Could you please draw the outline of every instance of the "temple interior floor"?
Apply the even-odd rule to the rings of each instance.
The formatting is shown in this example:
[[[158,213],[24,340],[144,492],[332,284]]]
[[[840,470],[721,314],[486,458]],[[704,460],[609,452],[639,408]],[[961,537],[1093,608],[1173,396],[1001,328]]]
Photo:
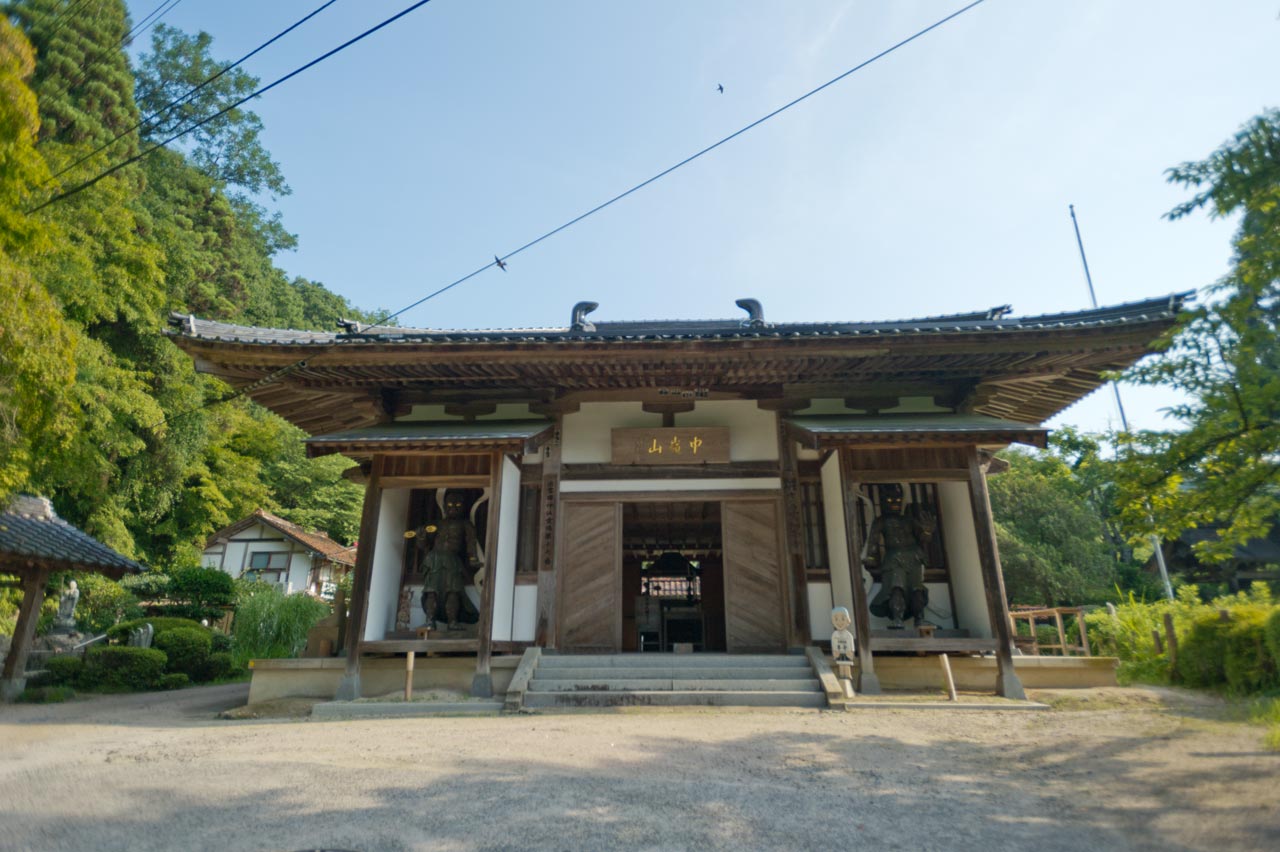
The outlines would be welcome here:
[[[332,722],[308,721],[305,701],[277,708],[279,718],[219,719],[216,712],[244,704],[248,685],[237,684],[144,695],[97,697],[61,705],[0,706],[0,848],[45,850],[256,849],[739,849],[812,848],[1050,850],[1108,849],[1247,850],[1274,848],[1280,833],[1280,755],[1262,749],[1263,728],[1240,722],[1238,710],[1215,698],[1172,690],[1108,689],[1041,692],[1031,696],[1056,706],[1047,712],[886,709],[870,712],[686,709]]]

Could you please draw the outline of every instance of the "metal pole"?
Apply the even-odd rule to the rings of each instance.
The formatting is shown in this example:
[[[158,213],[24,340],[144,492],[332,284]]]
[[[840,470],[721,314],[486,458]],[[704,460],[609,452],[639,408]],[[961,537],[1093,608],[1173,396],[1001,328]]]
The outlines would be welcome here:
[[[1073,204],[1069,204],[1069,209],[1085,276],[1090,295],[1092,307],[1097,310],[1098,303]],[[1160,539],[1154,532],[1150,537],[1163,586],[1167,598],[1172,601],[1174,597],[1162,548]],[[1131,432],[1117,382],[1112,382],[1113,393],[1123,429],[1126,433]]]

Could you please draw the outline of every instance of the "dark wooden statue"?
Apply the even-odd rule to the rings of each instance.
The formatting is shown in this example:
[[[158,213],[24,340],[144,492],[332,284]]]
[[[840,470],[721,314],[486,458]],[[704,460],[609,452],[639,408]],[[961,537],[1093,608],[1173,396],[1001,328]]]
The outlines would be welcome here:
[[[435,524],[428,525],[414,532],[420,550],[427,549],[420,563],[424,581],[421,603],[429,625],[444,621],[450,630],[458,630],[462,623],[470,624],[478,621],[478,612],[464,591],[478,565],[476,529],[466,518],[466,508],[463,496],[456,492],[446,492],[444,499],[444,518]]]
[[[879,565],[881,572],[881,588],[868,607],[873,615],[890,618],[890,629],[904,629],[906,617],[911,617],[917,627],[929,624],[924,617],[929,598],[923,575],[927,564],[927,549],[936,529],[936,519],[928,509],[913,504],[911,512],[904,512],[902,488],[898,485],[887,485],[882,489],[883,511],[873,522],[868,535],[869,554],[865,561],[869,565]]]

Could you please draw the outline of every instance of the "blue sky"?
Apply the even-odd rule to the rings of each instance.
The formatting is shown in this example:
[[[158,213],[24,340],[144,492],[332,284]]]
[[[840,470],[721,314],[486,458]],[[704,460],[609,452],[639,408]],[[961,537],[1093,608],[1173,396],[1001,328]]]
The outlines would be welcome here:
[[[891,319],[970,310],[1009,303],[1018,315],[1078,309],[1089,304],[1067,207],[1075,203],[1100,301],[1108,304],[1203,287],[1227,271],[1233,223],[1200,216],[1171,224],[1160,217],[1187,193],[1164,182],[1165,168],[1210,153],[1250,117],[1280,102],[1280,1],[1216,3],[1169,0],[990,0],[963,16],[602,213],[404,316],[404,324],[437,327],[516,327],[565,324],[574,301],[598,300],[597,319],[736,317],[735,298],[758,297],[770,320]],[[277,260],[288,272],[320,281],[364,307],[398,309],[604,201],[964,5],[960,0],[820,2],[816,0],[657,0],[641,4],[498,0],[437,0],[258,100],[266,145],[282,166],[294,194],[274,202],[300,246]],[[235,59],[320,4],[320,0],[185,0],[164,19],[173,26],[212,33],[216,57]],[[410,4],[408,0],[342,0],[245,67],[268,82]],[[1116,419],[1110,395],[1099,392],[1053,421],[1104,430]],[[1138,426],[1159,427],[1168,392],[1126,388],[1128,413]],[[135,19],[152,11],[154,0],[130,0]]]

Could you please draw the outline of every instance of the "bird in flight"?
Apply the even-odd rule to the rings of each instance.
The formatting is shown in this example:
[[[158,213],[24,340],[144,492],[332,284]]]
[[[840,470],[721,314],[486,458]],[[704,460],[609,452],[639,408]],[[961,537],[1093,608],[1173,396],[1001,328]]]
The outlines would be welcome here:
[[[717,88],[719,93],[723,94],[724,90],[724,88],[722,84],[718,84]]]
[[[494,259],[495,263],[499,269],[505,272],[506,270],[507,264],[496,255],[495,254]]]

